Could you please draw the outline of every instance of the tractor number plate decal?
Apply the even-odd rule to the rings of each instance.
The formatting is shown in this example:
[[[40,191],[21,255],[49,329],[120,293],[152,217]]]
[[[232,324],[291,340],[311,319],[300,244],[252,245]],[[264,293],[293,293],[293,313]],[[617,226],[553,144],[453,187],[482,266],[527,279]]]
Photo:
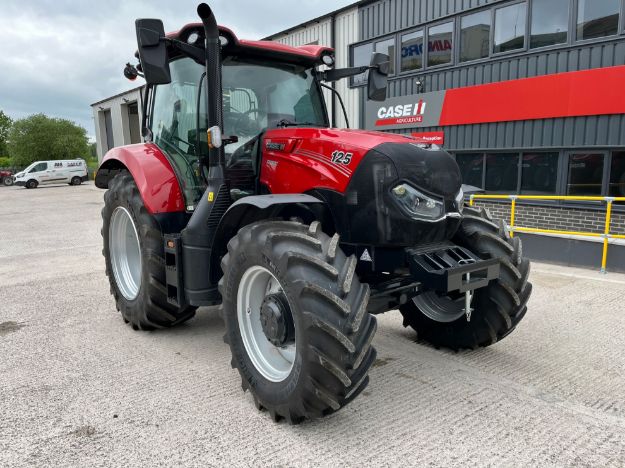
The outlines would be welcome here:
[[[346,153],[342,151],[337,151],[332,152],[332,163],[336,164],[349,165],[352,159],[352,153]]]

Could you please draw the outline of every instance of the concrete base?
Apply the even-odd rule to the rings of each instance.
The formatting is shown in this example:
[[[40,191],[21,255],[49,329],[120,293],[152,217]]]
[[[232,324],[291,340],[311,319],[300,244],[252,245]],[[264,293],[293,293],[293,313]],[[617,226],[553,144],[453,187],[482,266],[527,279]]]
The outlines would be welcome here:
[[[522,239],[524,253],[529,259],[560,265],[587,268],[600,271],[603,251],[603,243],[594,241],[584,240],[577,238],[567,238],[524,233],[516,233]],[[609,244],[607,271],[612,272],[625,273],[625,246],[620,244]]]

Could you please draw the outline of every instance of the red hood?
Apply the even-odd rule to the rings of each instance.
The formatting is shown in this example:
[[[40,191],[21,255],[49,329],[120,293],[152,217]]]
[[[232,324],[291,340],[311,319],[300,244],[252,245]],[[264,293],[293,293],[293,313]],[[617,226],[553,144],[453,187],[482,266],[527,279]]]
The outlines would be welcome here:
[[[313,128],[285,128],[268,130],[264,135],[262,145],[263,156],[261,170],[261,182],[267,186],[271,193],[305,193],[318,188],[344,192],[354,172],[367,153],[372,149],[384,143],[415,143],[413,137],[389,133],[343,129]]]
[[[322,141],[336,143],[352,148],[356,148],[367,151],[380,144],[389,142],[400,143],[414,143],[415,139],[408,135],[402,135],[391,133],[351,129],[319,128],[281,128],[268,130],[264,135],[264,139],[294,139]]]

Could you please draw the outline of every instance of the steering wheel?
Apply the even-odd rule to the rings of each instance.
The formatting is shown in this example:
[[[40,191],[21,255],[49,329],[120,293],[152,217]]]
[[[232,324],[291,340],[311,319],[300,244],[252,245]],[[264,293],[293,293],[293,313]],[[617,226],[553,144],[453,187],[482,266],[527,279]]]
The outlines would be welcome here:
[[[234,134],[240,137],[251,137],[257,135],[263,129],[259,122],[262,118],[262,113],[258,108],[254,108],[242,113],[234,114],[233,128]],[[255,119],[250,118],[250,114],[254,113],[258,114]]]

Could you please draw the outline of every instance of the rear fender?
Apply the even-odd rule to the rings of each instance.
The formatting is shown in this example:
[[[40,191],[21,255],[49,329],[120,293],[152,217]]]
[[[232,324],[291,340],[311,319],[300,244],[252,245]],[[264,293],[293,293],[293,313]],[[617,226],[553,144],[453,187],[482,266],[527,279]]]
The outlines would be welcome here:
[[[110,180],[121,170],[128,170],[136,183],[146,208],[150,214],[178,212],[186,210],[184,200],[177,177],[171,165],[161,150],[151,142],[114,148],[106,154],[96,174],[95,183],[98,188],[107,189]]]
[[[280,218],[284,219],[299,218],[307,225],[316,220],[321,222],[324,231],[329,234],[333,233],[334,225],[331,215],[327,206],[322,200],[306,194],[284,194],[282,195],[262,195],[245,197],[232,204],[222,218],[216,231],[211,254],[211,262],[210,275],[211,283],[215,284],[221,276],[220,261],[227,251],[227,243],[242,227],[263,220]]]

